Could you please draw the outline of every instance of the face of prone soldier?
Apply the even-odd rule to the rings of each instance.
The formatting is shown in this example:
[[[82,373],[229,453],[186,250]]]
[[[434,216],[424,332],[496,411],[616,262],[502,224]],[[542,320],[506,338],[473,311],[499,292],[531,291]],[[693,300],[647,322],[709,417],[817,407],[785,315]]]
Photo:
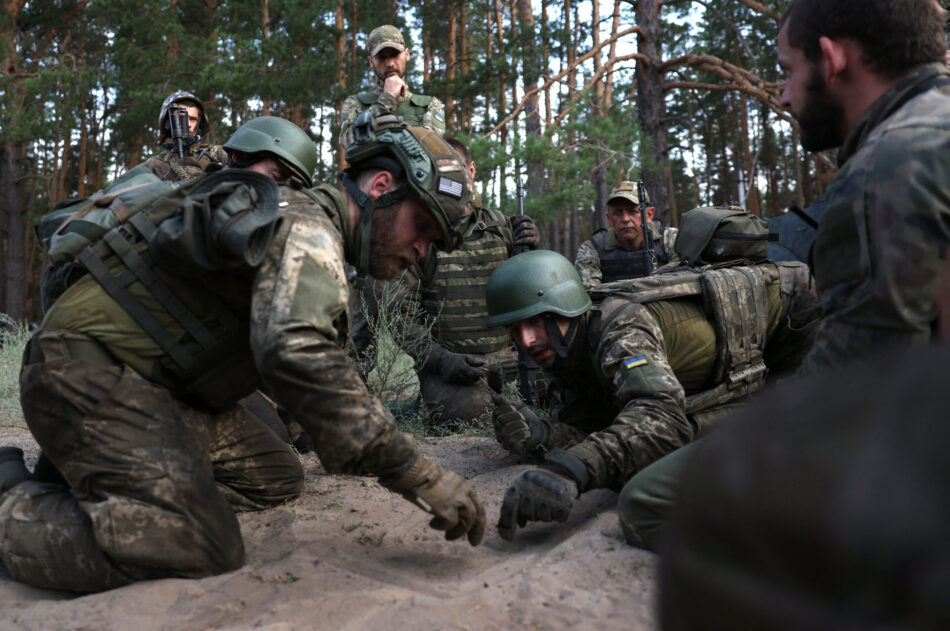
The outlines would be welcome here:
[[[275,157],[271,156],[267,156],[247,167],[250,170],[267,176],[273,179],[278,183],[284,183],[291,177],[292,171],[282,162]]]
[[[801,144],[804,149],[810,151],[818,151],[839,146],[844,140],[843,131],[845,116],[844,109],[831,93],[816,64],[810,63],[802,50],[792,47],[789,42],[787,32],[788,25],[784,24],[779,33],[778,44],[778,56],[779,64],[786,73],[786,80],[783,86],[780,99],[783,106],[789,110],[799,123],[801,131]]]
[[[399,272],[406,269],[418,260],[424,258],[427,254],[431,243],[441,237],[437,222],[418,197],[410,197],[393,206],[376,209],[373,215],[371,229],[371,238],[370,275],[381,280],[390,280]]]
[[[626,199],[620,198],[615,198],[608,203],[606,216],[609,223],[614,230],[620,242],[628,249],[637,249],[641,247],[642,241],[642,232],[640,206]],[[652,220],[655,211],[654,207],[647,207],[645,214],[648,222]]]
[[[556,352],[546,326],[544,315],[537,315],[517,322],[507,327],[512,340],[520,347],[527,352],[531,359],[541,367],[548,368],[552,366],[556,357]],[[566,334],[571,322],[570,318],[559,316],[552,316],[562,335]]]

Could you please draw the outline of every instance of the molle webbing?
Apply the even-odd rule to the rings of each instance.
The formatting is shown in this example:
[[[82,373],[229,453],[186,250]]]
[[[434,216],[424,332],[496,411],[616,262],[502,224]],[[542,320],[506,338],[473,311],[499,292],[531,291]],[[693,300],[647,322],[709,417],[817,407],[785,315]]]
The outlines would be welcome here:
[[[432,332],[434,338],[449,350],[456,352],[483,354],[504,349],[510,344],[507,331],[502,327],[489,328],[486,323],[487,311],[485,290],[489,277],[496,267],[508,258],[507,245],[503,239],[486,230],[478,239],[466,241],[456,250],[450,253],[439,252],[433,276],[423,289],[421,300],[423,308],[429,314],[440,314]]]
[[[214,314],[220,325],[211,330],[203,323],[162,280],[153,268],[147,246],[148,237],[157,229],[144,212],[132,216],[127,223],[112,229],[99,241],[81,252],[77,257],[110,297],[114,299],[177,366],[176,377],[187,381],[200,374],[205,368],[233,352],[234,337],[240,330],[240,322],[231,309],[208,291],[203,296],[204,303]],[[164,327],[127,288],[135,282],[140,282],[178,323],[195,342],[186,346]],[[114,273],[106,262],[114,254],[122,263],[119,273]]]
[[[712,316],[717,338],[717,357],[713,375],[713,383],[720,384],[709,390],[686,397],[686,412],[690,413],[723,403],[761,388],[768,373],[763,358],[769,321],[768,286],[780,276],[773,264],[751,266],[693,269],[686,269],[597,286],[588,292],[596,303],[614,295],[634,303],[647,303],[690,296],[703,295],[706,311]],[[615,313],[603,314],[603,328],[613,319]]]
[[[647,273],[644,250],[628,250],[623,248],[605,249],[607,230],[596,232],[590,239],[597,250],[599,258],[603,283],[626,279],[645,277]]]

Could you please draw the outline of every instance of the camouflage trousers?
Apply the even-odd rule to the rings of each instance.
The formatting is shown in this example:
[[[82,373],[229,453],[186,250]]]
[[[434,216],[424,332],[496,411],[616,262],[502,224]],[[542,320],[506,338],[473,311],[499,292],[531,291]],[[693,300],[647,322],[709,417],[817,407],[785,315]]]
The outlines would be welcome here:
[[[199,411],[177,400],[167,389],[148,381],[127,366],[73,358],[76,345],[93,343],[88,337],[61,331],[40,331],[29,343],[40,347],[43,356],[28,347],[20,378],[21,401],[26,422],[38,443],[69,485],[25,481],[4,494],[0,503],[0,559],[13,578],[36,586],[82,592],[101,591],[140,580],[169,577],[201,577],[235,570],[244,563],[244,548],[235,511],[261,509],[297,497],[303,485],[302,467],[293,451],[259,420],[239,405],[217,415]]]

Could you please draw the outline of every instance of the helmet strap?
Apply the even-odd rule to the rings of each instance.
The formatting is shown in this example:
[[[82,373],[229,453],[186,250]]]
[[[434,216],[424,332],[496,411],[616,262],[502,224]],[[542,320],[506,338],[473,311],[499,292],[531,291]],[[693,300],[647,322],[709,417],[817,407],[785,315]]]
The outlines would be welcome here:
[[[373,214],[376,208],[383,208],[396,204],[406,197],[409,191],[408,187],[404,186],[385,193],[374,200],[367,194],[359,189],[355,182],[350,176],[348,168],[340,174],[341,184],[362,210],[360,221],[354,229],[354,256],[356,263],[357,276],[354,283],[357,290],[362,289],[369,271],[371,250],[371,224]]]
[[[542,315],[545,327],[557,357],[562,360],[566,359],[567,357],[570,344],[578,325],[579,318],[571,318],[569,326],[566,333],[562,334],[557,322],[554,314],[547,312]]]

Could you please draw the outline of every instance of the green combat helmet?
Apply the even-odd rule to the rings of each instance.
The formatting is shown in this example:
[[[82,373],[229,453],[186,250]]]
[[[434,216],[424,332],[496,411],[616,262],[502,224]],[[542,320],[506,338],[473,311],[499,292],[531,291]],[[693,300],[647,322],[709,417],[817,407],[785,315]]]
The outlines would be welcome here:
[[[587,312],[592,304],[578,273],[569,260],[554,251],[546,250],[535,250],[519,254],[509,259],[496,268],[489,279],[486,289],[486,296],[488,316],[487,323],[489,327],[510,325],[525,319],[547,313],[573,318]]]
[[[237,129],[223,146],[229,153],[229,165],[239,167],[248,165],[234,161],[231,151],[237,151],[251,155],[264,152],[271,154],[292,170],[306,187],[312,186],[312,175],[317,165],[318,157],[315,145],[306,132],[295,124],[283,118],[270,116],[261,116],[249,121]]]
[[[433,215],[441,234],[440,249],[448,253],[457,248],[473,227],[474,207],[473,192],[468,182],[467,170],[456,152],[436,133],[422,127],[407,127],[396,115],[382,115],[375,118],[369,109],[358,117],[353,125],[354,142],[347,148],[345,159],[350,166],[340,176],[342,185],[363,211],[356,233],[357,270],[360,276],[368,274],[370,253],[370,227],[374,209],[393,205],[412,195],[418,196],[428,211]],[[374,200],[357,188],[356,181],[360,173],[371,168],[380,168],[393,174],[397,180],[404,184]]]
[[[158,124],[160,139],[170,136],[171,132],[168,117],[168,110],[174,105],[180,103],[197,107],[199,111],[199,122],[197,132],[198,137],[206,136],[210,128],[210,124],[207,115],[201,102],[196,96],[191,93],[184,91],[176,91],[165,99],[161,107]]]

